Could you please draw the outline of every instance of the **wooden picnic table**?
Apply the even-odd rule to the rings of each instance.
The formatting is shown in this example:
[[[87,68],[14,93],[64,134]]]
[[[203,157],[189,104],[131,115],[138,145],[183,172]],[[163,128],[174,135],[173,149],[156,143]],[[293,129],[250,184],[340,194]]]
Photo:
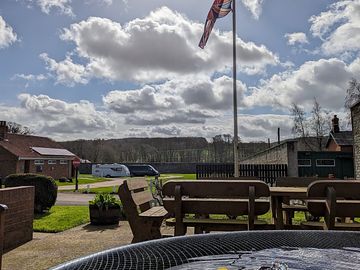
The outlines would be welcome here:
[[[272,215],[274,220],[275,228],[278,229],[284,229],[284,219],[282,205],[284,202],[290,199],[305,199],[307,196],[307,187],[270,187],[271,203]]]

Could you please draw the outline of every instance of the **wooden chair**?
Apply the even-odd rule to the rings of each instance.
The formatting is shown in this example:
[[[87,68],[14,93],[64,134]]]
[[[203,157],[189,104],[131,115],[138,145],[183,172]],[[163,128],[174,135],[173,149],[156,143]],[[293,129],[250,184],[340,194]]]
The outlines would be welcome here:
[[[175,235],[185,235],[187,227],[195,227],[195,233],[201,233],[211,231],[224,231],[251,230],[256,228],[265,229],[268,224],[264,221],[255,220],[255,216],[267,213],[270,207],[269,200],[259,199],[261,197],[269,197],[270,193],[269,188],[263,181],[229,180],[206,180],[196,181],[168,181],[163,185],[164,205],[165,209],[176,217],[166,221],[167,225],[175,226]],[[229,219],[225,216],[239,216],[241,215],[248,215],[248,220]],[[212,215],[218,215],[215,219]]]
[[[308,210],[312,215],[317,216],[324,217],[324,222],[305,222],[301,224],[306,228],[323,228],[326,230],[360,230],[360,223],[352,222],[354,223],[337,222],[336,218],[342,218],[343,220],[349,217],[351,218],[360,217],[360,181],[350,180],[352,181],[336,180],[330,180],[328,181],[317,181],[309,185],[307,193],[308,196],[307,205]]]
[[[308,212],[307,208],[306,203],[304,200],[300,200],[297,198],[289,198],[287,201],[282,204],[282,208],[285,213],[286,224],[292,225],[292,218],[294,218],[295,211],[302,212],[304,212],[305,217],[307,218],[306,213]],[[285,177],[281,178],[276,179],[276,186],[283,187],[307,187],[312,183],[316,181],[329,181],[329,179],[327,178],[309,177]]]
[[[153,201],[153,197],[148,187],[148,182],[144,179],[130,179],[124,181],[122,185],[120,185],[118,193],[120,198],[134,237],[133,238],[132,243],[155,239],[157,239],[162,237],[160,230],[161,224],[167,215],[167,211],[161,206],[152,206]]]

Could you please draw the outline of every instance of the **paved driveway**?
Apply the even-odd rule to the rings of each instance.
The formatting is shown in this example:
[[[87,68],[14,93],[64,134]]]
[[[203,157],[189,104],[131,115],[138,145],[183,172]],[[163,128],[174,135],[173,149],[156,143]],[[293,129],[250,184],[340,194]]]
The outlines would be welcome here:
[[[85,189],[89,186],[90,188],[107,187],[118,186],[122,184],[124,180],[128,179],[126,178],[114,178],[110,180],[109,181],[93,183],[94,184],[83,184],[79,185],[79,189]],[[75,185],[67,185],[65,186],[60,186],[59,185],[58,190],[73,190],[75,189]]]
[[[93,198],[95,197],[95,194],[84,194],[72,192],[58,192],[57,198],[56,205],[89,205],[89,201],[94,199]]]

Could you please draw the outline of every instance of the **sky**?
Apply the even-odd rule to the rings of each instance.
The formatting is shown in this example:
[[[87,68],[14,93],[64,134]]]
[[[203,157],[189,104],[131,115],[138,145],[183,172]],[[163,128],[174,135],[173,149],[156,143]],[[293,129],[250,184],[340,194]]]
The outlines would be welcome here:
[[[204,51],[198,45],[212,0],[87,0],[83,1],[67,0],[0,0],[0,120],[16,122],[28,127],[38,135],[47,136],[60,141],[78,139],[141,137],[162,137],[201,136],[209,139],[218,134],[233,134],[232,65],[232,15],[217,20]],[[345,120],[344,98],[350,78],[360,78],[360,0],[329,1],[325,0],[237,0],[237,76],[239,127],[239,135],[242,141],[277,140],[277,127],[281,127],[282,138],[293,136],[291,132],[292,123],[290,109],[293,102],[310,113],[315,97],[324,110]]]

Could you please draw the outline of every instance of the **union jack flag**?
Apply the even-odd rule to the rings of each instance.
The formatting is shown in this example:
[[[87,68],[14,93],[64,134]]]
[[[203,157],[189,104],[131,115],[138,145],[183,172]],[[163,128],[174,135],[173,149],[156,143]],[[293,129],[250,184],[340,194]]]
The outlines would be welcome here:
[[[205,46],[208,40],[210,34],[217,19],[226,16],[232,9],[232,0],[214,0],[214,2],[209,12],[205,23],[203,35],[202,36],[199,45],[200,48],[204,49]]]

